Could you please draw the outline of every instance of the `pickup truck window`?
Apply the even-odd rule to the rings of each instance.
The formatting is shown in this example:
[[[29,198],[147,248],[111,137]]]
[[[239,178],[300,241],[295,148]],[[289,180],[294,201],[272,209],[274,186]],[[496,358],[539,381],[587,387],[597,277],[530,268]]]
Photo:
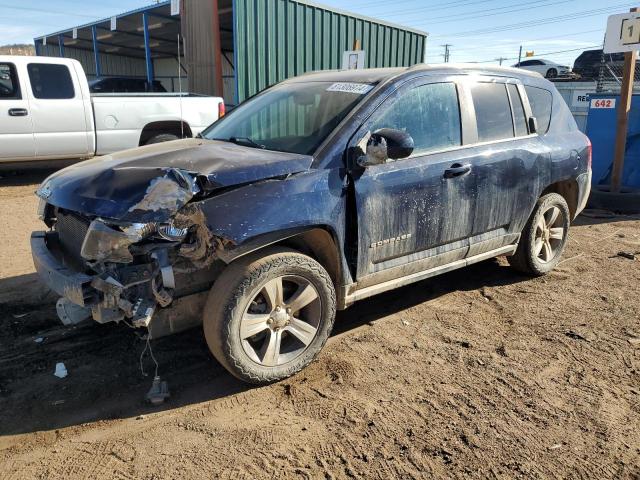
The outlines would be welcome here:
[[[514,84],[508,84],[507,87],[512,107],[514,120],[515,132],[517,137],[528,135],[527,121],[522,101],[517,86]]]
[[[499,83],[489,83],[480,82],[471,84],[471,91],[475,109],[479,142],[485,142],[506,139],[514,137],[514,130],[510,105],[505,84]]]
[[[40,99],[70,99],[75,97],[73,82],[68,67],[64,65],[49,64],[41,63],[30,63],[27,67],[32,91],[35,98]]]
[[[21,99],[18,79],[14,65],[9,63],[0,63],[0,100],[7,99],[13,99],[11,100]]]
[[[526,86],[525,89],[533,114],[537,120],[539,131],[542,134],[546,133],[549,129],[551,119],[552,107],[552,94],[547,90],[540,88],[530,86]]]
[[[374,86],[366,84],[323,82],[309,82],[307,83],[289,83],[274,87],[238,106],[231,113],[212,125],[202,133],[203,137],[212,140],[232,141],[242,139],[242,145],[279,151],[309,155],[313,154],[317,148],[344,118],[366,95]]]
[[[415,147],[414,154],[426,153],[461,145],[461,128],[460,111],[456,86],[452,83],[439,83],[419,86],[411,89],[394,100],[372,123],[370,130],[375,131],[382,128],[388,128],[406,131],[413,138]]]

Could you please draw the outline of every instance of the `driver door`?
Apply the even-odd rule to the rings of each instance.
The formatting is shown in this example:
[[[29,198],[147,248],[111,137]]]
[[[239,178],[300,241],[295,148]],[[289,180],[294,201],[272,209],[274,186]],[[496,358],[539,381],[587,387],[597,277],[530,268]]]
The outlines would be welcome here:
[[[468,250],[468,238],[472,233],[476,191],[476,179],[464,158],[464,150],[459,149],[463,142],[463,125],[469,121],[460,107],[459,92],[464,97],[465,93],[450,77],[437,80],[431,77],[407,83],[384,101],[353,138],[351,146],[361,145],[367,135],[382,128],[407,131],[414,140],[415,148],[410,157],[367,167],[354,167],[353,172],[358,222],[359,246],[357,272],[358,289],[464,259]]]
[[[32,119],[29,102],[21,85],[17,69],[13,63],[1,62],[0,67],[0,161],[9,160],[31,159],[35,157],[35,144]]]

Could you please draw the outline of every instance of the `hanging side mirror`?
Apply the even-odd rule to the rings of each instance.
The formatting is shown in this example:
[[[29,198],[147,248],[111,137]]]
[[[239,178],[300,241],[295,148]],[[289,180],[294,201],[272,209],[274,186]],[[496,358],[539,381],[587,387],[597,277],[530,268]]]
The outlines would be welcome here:
[[[533,134],[538,132],[538,126],[536,117],[532,116],[530,116],[528,121],[529,127],[529,134]]]
[[[359,157],[357,163],[362,167],[383,164],[390,159],[396,160],[409,157],[413,153],[414,147],[414,140],[407,132],[399,130],[385,128],[376,131],[371,134],[366,144],[366,154]]]

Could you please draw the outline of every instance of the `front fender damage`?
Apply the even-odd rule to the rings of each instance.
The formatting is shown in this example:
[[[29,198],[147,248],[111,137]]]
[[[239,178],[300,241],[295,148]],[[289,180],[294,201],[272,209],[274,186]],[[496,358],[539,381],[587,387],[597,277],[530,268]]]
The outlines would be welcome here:
[[[98,292],[99,301],[91,306],[91,316],[100,323],[126,321],[137,327],[148,327],[157,311],[172,305],[176,293],[182,285],[177,285],[177,278],[186,279],[197,272],[210,270],[223,251],[234,247],[234,242],[215,235],[209,228],[200,203],[187,203],[202,192],[195,176],[188,172],[172,169],[163,176],[151,181],[143,198],[129,210],[139,218],[160,217],[168,220],[133,224],[97,218],[91,222],[81,248],[81,255],[96,274],[91,281],[91,287]]]

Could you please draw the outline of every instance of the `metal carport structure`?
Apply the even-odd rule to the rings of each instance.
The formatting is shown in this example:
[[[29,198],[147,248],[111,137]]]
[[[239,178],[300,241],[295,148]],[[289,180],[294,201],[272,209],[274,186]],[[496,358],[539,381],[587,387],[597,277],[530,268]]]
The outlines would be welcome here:
[[[74,58],[81,62],[89,78],[97,78],[109,76],[145,77],[149,83],[158,77],[156,69],[159,65],[163,71],[161,77],[168,77],[172,79],[168,89],[173,91],[173,78],[178,76],[178,36],[181,31],[180,14],[172,14],[171,1],[165,1],[160,3],[130,11],[114,16],[35,38],[34,42],[37,55],[55,56]],[[166,67],[162,68],[162,61],[171,63],[174,67],[169,75]]]
[[[409,66],[423,61],[426,49],[427,33],[304,0],[168,0],[87,24],[35,38],[36,52],[43,55],[77,58],[82,64],[89,77],[114,76],[131,76],[146,77],[149,82],[160,78],[169,90],[176,90],[176,78],[185,74],[188,78],[188,90],[193,93],[224,95],[226,103],[237,103],[281,80],[310,71],[341,68],[343,51],[352,50],[356,44],[365,52],[365,68]],[[182,48],[177,47],[180,35]],[[178,55],[184,58],[178,63]]]

